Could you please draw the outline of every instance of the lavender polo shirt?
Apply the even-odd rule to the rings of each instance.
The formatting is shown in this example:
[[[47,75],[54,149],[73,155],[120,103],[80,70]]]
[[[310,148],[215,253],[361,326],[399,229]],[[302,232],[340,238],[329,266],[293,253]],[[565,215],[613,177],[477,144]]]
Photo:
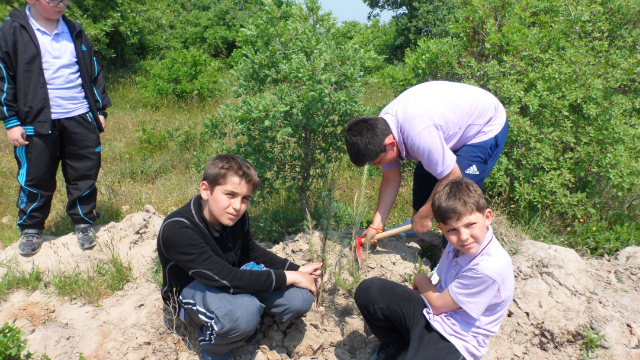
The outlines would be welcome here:
[[[57,29],[51,34],[37,23],[30,12],[30,5],[26,10],[30,23],[33,28],[39,43],[45,79],[46,79],[50,102],[52,119],[60,119],[74,116],[89,112],[89,106],[82,85],[76,53],[69,29],[63,20],[59,20]]]
[[[489,230],[477,253],[473,255],[462,255],[458,257],[459,251],[449,244],[437,269],[437,273],[441,280],[437,288],[441,292],[448,288],[451,296],[461,308],[435,316],[425,299],[426,307],[423,312],[432,327],[449,340],[460,352],[467,359],[478,360],[486,353],[489,337],[496,334],[513,298],[514,288],[514,278],[511,258],[493,235],[492,228],[489,226]]]
[[[480,142],[491,138],[498,134],[506,123],[506,113],[504,107],[494,95],[480,88],[466,84],[440,81],[421,83],[405,91],[383,109],[379,116],[387,121],[397,142],[401,160],[420,160],[425,169],[439,179],[450,173],[456,162],[456,156],[452,153],[466,144]],[[399,164],[399,160],[393,163],[381,166],[383,171],[391,170]]]

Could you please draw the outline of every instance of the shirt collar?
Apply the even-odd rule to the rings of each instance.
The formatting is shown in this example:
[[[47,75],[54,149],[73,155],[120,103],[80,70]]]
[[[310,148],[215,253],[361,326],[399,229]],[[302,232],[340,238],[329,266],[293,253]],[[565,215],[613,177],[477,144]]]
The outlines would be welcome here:
[[[30,23],[34,28],[36,30],[51,36],[55,35],[57,33],[69,32],[68,28],[67,27],[62,19],[63,18],[59,19],[57,28],[56,28],[52,34],[51,34],[40,25],[35,19],[32,15],[30,11],[30,7],[29,4],[26,8],[26,12]]]
[[[215,238],[220,237],[222,231],[215,228],[211,225],[205,217],[203,211],[202,202],[201,204],[202,199],[201,195],[196,195],[192,200],[194,215],[204,228]]]
[[[488,231],[483,242],[475,254],[463,254],[458,257],[459,250],[452,246],[449,252],[450,259],[458,262],[462,267],[467,265],[486,248],[491,241],[494,236],[491,226],[488,226]]]

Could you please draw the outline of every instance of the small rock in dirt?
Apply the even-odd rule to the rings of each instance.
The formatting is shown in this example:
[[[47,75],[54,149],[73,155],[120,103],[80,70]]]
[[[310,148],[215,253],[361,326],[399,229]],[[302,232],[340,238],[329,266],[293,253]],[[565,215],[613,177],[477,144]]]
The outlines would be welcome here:
[[[285,322],[279,323],[277,325],[280,330],[282,331],[286,330],[290,323],[290,321]]]
[[[267,352],[267,360],[281,360],[281,356],[274,350]]]
[[[143,208],[145,212],[153,214],[156,214],[156,210],[155,209],[152,205],[149,204],[145,205],[144,208]]]
[[[343,326],[343,335],[348,336],[351,332],[356,331],[361,333],[364,335],[365,332],[364,327],[364,322],[361,317],[356,315],[352,315],[345,318]]]
[[[323,357],[327,360],[338,360],[335,354],[335,349],[324,349],[322,353]]]
[[[264,324],[270,327],[274,322],[273,318],[269,316],[265,316],[263,320]]]
[[[5,215],[2,219],[2,223],[7,224],[11,221],[11,217],[7,215],[6,217]]]
[[[336,348],[335,351],[335,357],[339,360],[352,360],[350,353],[342,349],[338,348]]]
[[[328,348],[336,346],[343,338],[341,334],[334,332],[325,332],[324,335],[324,341],[322,345],[323,348]]]

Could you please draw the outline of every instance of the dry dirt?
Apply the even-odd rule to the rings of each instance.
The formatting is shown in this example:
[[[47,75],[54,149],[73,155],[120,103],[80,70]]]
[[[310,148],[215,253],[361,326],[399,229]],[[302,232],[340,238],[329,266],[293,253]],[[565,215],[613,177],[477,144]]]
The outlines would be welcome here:
[[[156,255],[156,237],[162,218],[148,205],[144,211],[127,216],[121,223],[114,223],[101,227],[98,233],[101,247],[83,253],[79,248],[73,234],[57,238],[48,238],[39,254],[28,259],[16,254],[16,244],[0,252],[0,262],[13,261],[28,270],[34,264],[49,272],[87,267],[97,258],[105,258],[113,250],[132,265],[136,279],[115,295],[102,300],[99,307],[54,296],[45,289],[31,293],[16,291],[0,302],[0,324],[14,319],[25,332],[29,350],[56,359],[78,359],[80,352],[87,359],[197,359],[202,357],[193,331],[174,318],[161,301],[158,287],[150,278],[151,263]],[[520,239],[504,223],[495,225],[496,232],[506,246],[512,250],[516,284],[514,300],[498,334],[489,341],[489,353],[483,359],[580,359],[581,333],[586,326],[604,333],[603,348],[595,353],[601,359],[640,359],[640,248],[630,247],[610,259],[584,259],[571,249]],[[235,351],[239,360],[329,359],[366,359],[377,343],[364,324],[348,292],[337,287],[333,281],[340,269],[345,283],[352,281],[348,271],[351,259],[349,246],[341,246],[349,237],[350,233],[333,233],[327,248],[331,270],[325,274],[323,306],[314,308],[302,319],[278,325],[269,317],[264,317],[257,340]],[[369,253],[361,270],[363,278],[378,276],[406,283],[406,274],[414,272],[421,244],[438,244],[439,235],[429,234],[423,237],[394,237],[381,240],[377,249]],[[305,263],[320,252],[320,235],[316,233],[310,238],[306,233],[289,237],[280,245],[266,247],[299,263]]]

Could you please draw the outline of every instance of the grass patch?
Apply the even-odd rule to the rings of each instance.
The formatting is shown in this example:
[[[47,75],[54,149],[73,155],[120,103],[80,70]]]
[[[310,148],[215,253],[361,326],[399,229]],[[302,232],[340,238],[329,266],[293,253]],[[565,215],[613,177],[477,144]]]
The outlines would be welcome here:
[[[586,325],[584,329],[579,336],[582,338],[581,353],[581,359],[585,360],[589,360],[594,359],[595,353],[598,349],[603,348],[603,346],[600,342],[604,339],[605,335],[600,335],[600,330],[593,330]]]
[[[61,271],[53,274],[49,284],[57,294],[74,300],[78,299],[94,305],[98,306],[101,299],[118,291],[122,290],[125,284],[133,279],[131,264],[123,262],[119,256],[113,250],[110,258],[106,260],[100,260],[93,263],[89,269],[83,270],[77,267],[71,272],[65,272]]]
[[[41,269],[34,265],[30,271],[26,271],[18,268],[18,265],[13,261],[7,261],[9,262],[0,263],[0,268],[4,268],[6,272],[0,281],[0,300],[5,299],[8,294],[17,289],[24,289],[30,291],[34,291],[41,287],[43,279],[43,274]]]
[[[149,270],[150,276],[152,281],[157,284],[160,289],[162,286],[163,280],[162,267],[158,257],[155,257],[152,262]]]

